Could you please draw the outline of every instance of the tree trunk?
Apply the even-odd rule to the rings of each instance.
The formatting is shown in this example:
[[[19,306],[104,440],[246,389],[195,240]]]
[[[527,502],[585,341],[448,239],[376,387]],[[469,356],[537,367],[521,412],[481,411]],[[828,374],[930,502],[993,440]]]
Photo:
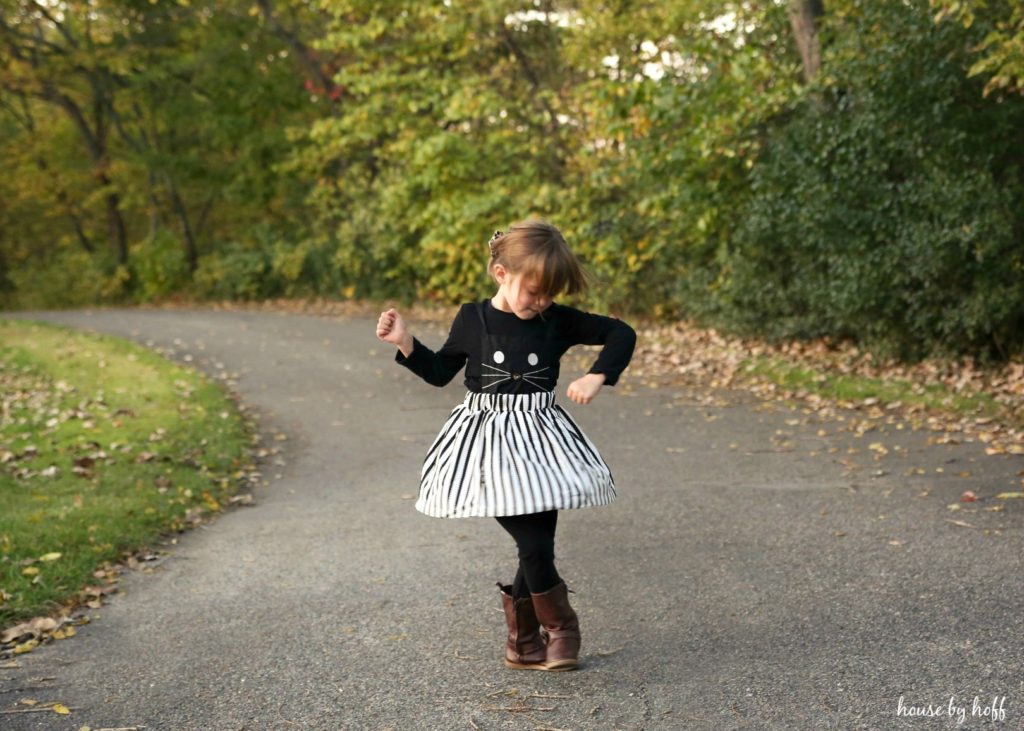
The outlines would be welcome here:
[[[802,60],[804,78],[806,82],[811,82],[817,75],[820,70],[821,64],[820,46],[818,32],[818,20],[824,13],[824,0],[790,0],[789,9],[789,17],[796,44]]]
[[[2,246],[0,246],[0,293],[9,293],[15,291],[15,287],[9,276],[9,270]]]
[[[119,195],[115,193],[109,193],[106,197],[107,221],[114,244],[118,265],[128,266],[128,250],[126,229],[120,209]],[[112,183],[104,171],[99,176],[100,183],[106,187]]]
[[[156,192],[157,187],[156,175],[151,166],[148,170],[149,200],[149,207],[148,212],[149,226],[148,239],[152,241],[156,236],[160,228],[159,203]]]
[[[68,96],[51,87],[45,89],[44,97],[64,109],[81,135],[96,167],[95,178],[102,187],[111,186],[111,181],[106,172],[109,166],[109,160],[106,153],[106,143],[104,127],[98,118],[95,132],[89,124],[76,102]],[[108,225],[118,264],[128,265],[128,250],[126,229],[119,205],[119,196],[112,192],[105,196]]]
[[[190,273],[194,273],[198,265],[198,259],[197,246],[188,215],[187,208],[172,178],[169,176],[165,176],[171,195],[173,207],[178,216],[181,223],[184,242],[186,250],[186,255]]]

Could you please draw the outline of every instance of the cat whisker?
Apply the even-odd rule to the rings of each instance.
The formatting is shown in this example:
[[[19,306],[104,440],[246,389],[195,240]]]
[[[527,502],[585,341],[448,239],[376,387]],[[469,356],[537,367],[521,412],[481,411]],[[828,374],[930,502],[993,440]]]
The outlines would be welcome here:
[[[503,379],[496,381],[490,383],[483,386],[484,389],[489,388],[493,386],[501,383],[507,380],[512,380],[509,378],[503,378]]]
[[[542,372],[549,369],[551,367],[546,367],[531,372],[525,373],[524,376],[531,375]]]
[[[491,368],[494,370],[498,371],[503,374],[510,375],[510,372],[497,367],[486,363],[482,363],[481,365],[485,367]]]

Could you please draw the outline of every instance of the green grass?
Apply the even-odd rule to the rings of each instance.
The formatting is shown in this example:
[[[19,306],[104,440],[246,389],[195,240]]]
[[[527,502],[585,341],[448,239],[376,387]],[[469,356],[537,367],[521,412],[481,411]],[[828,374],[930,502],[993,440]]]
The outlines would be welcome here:
[[[126,552],[150,546],[161,534],[186,528],[190,517],[219,510],[235,485],[234,477],[246,462],[250,434],[235,404],[218,386],[199,373],[180,367],[128,341],[41,324],[0,319],[0,627],[57,609],[93,580],[92,573],[105,562],[117,560]],[[86,472],[75,475],[76,459]],[[56,475],[45,473],[56,466]]]
[[[763,376],[777,384],[792,390],[802,389],[838,401],[862,401],[869,398],[875,398],[884,403],[900,402],[905,405],[918,405],[931,409],[965,415],[999,417],[1003,410],[999,403],[988,394],[960,394],[941,384],[920,385],[898,379],[880,379],[857,375],[833,374],[794,364],[780,358],[760,357],[755,360],[743,360],[739,366],[742,371]]]

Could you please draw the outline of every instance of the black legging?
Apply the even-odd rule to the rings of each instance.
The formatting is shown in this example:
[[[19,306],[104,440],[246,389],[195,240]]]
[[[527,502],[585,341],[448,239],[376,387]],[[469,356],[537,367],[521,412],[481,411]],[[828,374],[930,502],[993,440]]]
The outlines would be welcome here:
[[[531,593],[543,593],[557,585],[561,580],[554,566],[554,541],[558,512],[552,511],[522,515],[497,517],[497,521],[514,539],[518,548],[519,566],[512,587],[512,595],[516,597],[528,597]]]

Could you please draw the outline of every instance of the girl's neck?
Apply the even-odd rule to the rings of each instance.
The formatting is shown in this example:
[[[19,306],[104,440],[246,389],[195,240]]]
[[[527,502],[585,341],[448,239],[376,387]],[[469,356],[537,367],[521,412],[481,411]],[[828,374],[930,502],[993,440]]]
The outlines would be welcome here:
[[[512,314],[513,312],[512,308],[508,305],[507,301],[500,291],[491,298],[490,302],[493,308],[500,311]]]

